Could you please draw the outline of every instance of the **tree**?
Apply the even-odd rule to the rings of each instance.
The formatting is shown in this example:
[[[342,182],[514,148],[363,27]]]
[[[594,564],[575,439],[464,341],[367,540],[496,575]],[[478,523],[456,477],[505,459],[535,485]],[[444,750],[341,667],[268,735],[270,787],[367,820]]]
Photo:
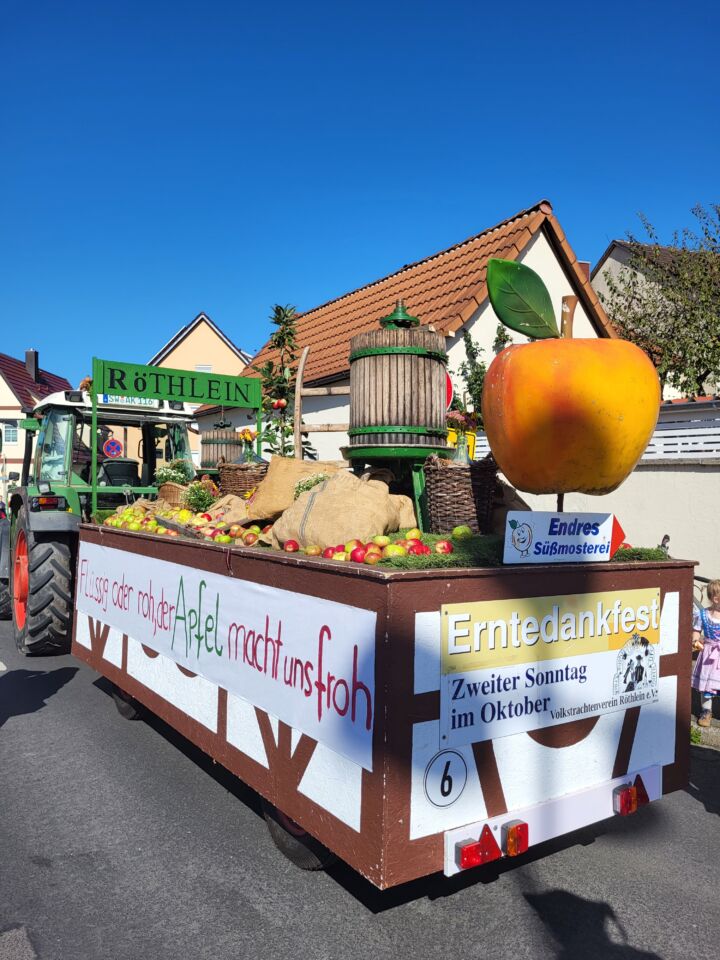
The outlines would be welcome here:
[[[275,304],[270,319],[276,329],[269,338],[268,347],[278,353],[277,362],[269,360],[260,366],[252,367],[262,377],[262,396],[263,410],[268,418],[261,436],[265,452],[287,457],[294,456],[293,416],[297,367],[297,353],[296,330],[297,310],[292,304],[283,306]],[[305,437],[303,448],[308,459],[316,459],[317,455]]]
[[[720,381],[720,205],[712,205],[709,210],[697,205],[692,211],[698,225],[696,232],[687,228],[673,234],[672,245],[660,246],[656,230],[644,216],[639,216],[649,242],[642,242],[629,233],[630,256],[628,262],[614,278],[608,270],[604,274],[609,290],[601,299],[608,315],[621,336],[635,343],[646,351],[657,368],[662,387],[669,385],[686,395],[705,394],[705,384]]]
[[[469,403],[472,407],[477,428],[482,429],[481,403],[483,386],[487,368],[485,363],[479,358],[483,351],[473,340],[469,332],[464,330],[463,337],[466,359],[459,364],[458,372],[464,383],[464,393],[469,399]],[[461,400],[454,394],[451,409],[466,413],[467,405],[465,399]]]

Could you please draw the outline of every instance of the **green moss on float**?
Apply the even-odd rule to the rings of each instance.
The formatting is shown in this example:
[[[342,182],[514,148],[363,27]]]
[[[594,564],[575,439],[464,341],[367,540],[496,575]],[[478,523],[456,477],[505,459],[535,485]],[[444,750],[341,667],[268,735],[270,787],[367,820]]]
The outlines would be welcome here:
[[[478,535],[462,540],[453,540],[450,535],[423,534],[423,542],[433,549],[436,542],[447,539],[453,544],[454,552],[450,554],[431,553],[417,556],[411,555],[382,559],[379,565],[385,568],[404,570],[421,570],[478,567],[496,567],[502,565],[503,548],[504,538],[497,535]],[[390,535],[392,543],[405,538],[406,530]]]
[[[503,565],[504,537],[497,535],[478,535],[462,540],[453,540],[450,534],[423,534],[423,542],[434,549],[434,544],[440,540],[447,539],[453,544],[454,550],[453,554],[440,554],[434,553],[416,556],[411,555],[382,559],[378,565],[386,569],[411,570],[424,570],[458,568],[497,567]],[[622,562],[660,562],[668,559],[667,555],[661,548],[625,548],[617,551],[611,560]],[[390,535],[391,542],[395,542],[405,538],[408,531],[404,530]]]

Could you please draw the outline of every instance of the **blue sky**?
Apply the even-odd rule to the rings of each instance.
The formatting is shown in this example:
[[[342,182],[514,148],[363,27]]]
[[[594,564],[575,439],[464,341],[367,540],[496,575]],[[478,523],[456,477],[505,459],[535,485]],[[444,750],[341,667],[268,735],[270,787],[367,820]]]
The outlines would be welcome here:
[[[693,204],[718,202],[719,111],[716,63],[720,13],[711,3],[615,2],[594,5],[472,2],[354,3],[124,2],[0,1],[0,189],[3,195],[0,222],[0,350],[20,356],[28,346],[41,350],[41,364],[77,382],[89,369],[92,355],[143,362],[202,309],[244,349],[256,351],[269,333],[267,317],[275,301],[309,308],[470,236],[546,196],[579,257],[596,261],[610,240],[637,226],[636,212],[642,209],[665,237],[689,222]]]

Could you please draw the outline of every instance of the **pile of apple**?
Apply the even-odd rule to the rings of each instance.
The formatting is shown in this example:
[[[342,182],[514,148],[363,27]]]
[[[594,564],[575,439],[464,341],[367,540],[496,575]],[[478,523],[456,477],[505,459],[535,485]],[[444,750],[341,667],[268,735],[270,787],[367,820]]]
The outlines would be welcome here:
[[[245,546],[250,547],[257,545],[261,534],[267,534],[272,528],[272,524],[262,528],[256,524],[246,527],[236,523],[230,523],[219,520],[213,520],[209,514],[205,513],[196,515],[188,525],[206,540],[221,544],[240,543]]]
[[[130,506],[119,512],[105,519],[103,525],[108,527],[163,536],[176,537],[180,534],[176,531],[163,526],[162,521],[164,517],[170,518],[171,511],[163,511],[162,516],[159,520],[157,515],[153,514],[142,507]]]
[[[248,547],[256,545],[261,534],[270,532],[272,524],[262,528],[257,525],[248,527],[219,520],[214,520],[209,513],[194,514],[191,510],[183,508],[172,508],[154,513],[140,506],[133,505],[105,519],[103,525],[108,527],[162,536],[175,537],[179,536],[178,531],[162,525],[164,519],[173,520],[200,534],[203,539],[221,544],[228,544],[236,542]]]
[[[408,531],[405,538],[394,542],[387,535],[376,535],[371,541],[364,543],[355,537],[346,543],[328,547],[324,549],[319,546],[311,545],[301,549],[297,541],[290,539],[283,544],[284,551],[290,553],[300,552],[307,556],[318,556],[336,561],[361,563],[373,565],[384,559],[409,555],[413,556],[426,555],[433,553],[433,548],[422,542],[422,532],[415,528]],[[453,544],[447,539],[437,541],[434,545],[434,552],[441,554],[449,554],[454,552]]]

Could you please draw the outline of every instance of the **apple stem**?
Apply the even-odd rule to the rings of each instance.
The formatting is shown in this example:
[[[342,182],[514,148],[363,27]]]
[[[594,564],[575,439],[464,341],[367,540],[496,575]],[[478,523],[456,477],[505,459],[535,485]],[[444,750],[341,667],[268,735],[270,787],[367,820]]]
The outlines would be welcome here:
[[[563,296],[561,310],[561,337],[570,339],[573,335],[573,324],[574,314],[578,301],[578,296]]]

